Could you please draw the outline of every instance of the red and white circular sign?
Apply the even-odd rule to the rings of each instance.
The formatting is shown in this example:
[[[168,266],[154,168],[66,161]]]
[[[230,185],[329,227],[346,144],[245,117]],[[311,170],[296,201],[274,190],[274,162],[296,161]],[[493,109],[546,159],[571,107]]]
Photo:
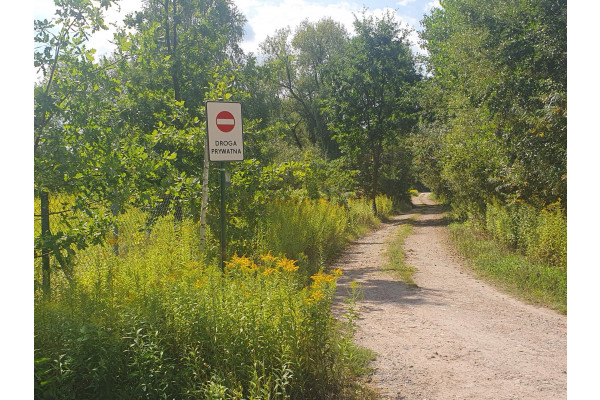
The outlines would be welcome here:
[[[234,129],[235,125],[235,118],[230,112],[226,111],[222,111],[217,114],[216,119],[216,124],[218,129],[223,132],[227,133]]]

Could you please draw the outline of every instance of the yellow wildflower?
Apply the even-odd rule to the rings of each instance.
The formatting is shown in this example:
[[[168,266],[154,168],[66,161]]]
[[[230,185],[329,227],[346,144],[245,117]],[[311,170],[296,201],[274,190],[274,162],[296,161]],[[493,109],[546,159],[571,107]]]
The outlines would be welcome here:
[[[271,251],[269,249],[269,252],[265,255],[261,256],[261,260],[265,262],[270,263],[277,260],[278,258],[274,256],[271,255]]]
[[[322,300],[325,298],[323,294],[320,290],[315,290],[312,295],[312,296],[310,297],[316,301]]]
[[[263,272],[264,275],[268,275],[276,271],[276,269],[274,268],[267,267],[269,268],[266,268]]]
[[[233,255],[231,259],[231,263],[225,263],[229,265],[228,266],[232,267],[236,267],[236,266],[245,271],[253,271],[257,269],[257,267],[255,263],[249,258],[244,256],[241,257],[236,255]]]
[[[304,303],[307,305],[310,305],[321,300],[325,299],[325,297],[323,293],[319,290],[315,290],[309,297],[304,299]]]
[[[334,275],[326,274],[322,272],[318,272],[318,273],[310,277],[313,279],[313,286],[317,287],[321,285],[323,283],[329,283],[334,282],[336,277]]]
[[[286,271],[293,272],[297,271],[299,267],[295,264],[296,261],[288,259],[284,257],[278,261],[277,264],[278,267]]]

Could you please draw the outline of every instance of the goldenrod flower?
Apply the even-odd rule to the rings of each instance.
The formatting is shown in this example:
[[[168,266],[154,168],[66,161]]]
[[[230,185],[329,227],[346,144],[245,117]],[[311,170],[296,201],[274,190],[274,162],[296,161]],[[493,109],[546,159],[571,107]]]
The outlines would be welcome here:
[[[323,293],[319,290],[315,290],[311,295],[310,297],[304,299],[304,303],[307,305],[311,305],[312,303],[317,302],[321,300],[325,299],[325,297]]]
[[[286,271],[293,272],[297,271],[299,267],[295,264],[296,261],[288,259],[284,257],[278,261],[277,264],[278,267]]]
[[[321,286],[322,283],[329,283],[334,282],[336,277],[334,275],[326,274],[322,272],[318,272],[318,273],[310,277],[314,280],[313,285],[315,287]]]
[[[271,251],[269,249],[269,252],[265,255],[261,256],[261,260],[265,262],[270,263],[277,260],[278,258],[274,256],[271,255]]]
[[[227,266],[232,267],[238,267],[244,271],[248,271],[251,272],[257,269],[257,267],[255,263],[249,258],[244,256],[240,257],[236,255],[233,255],[231,259],[231,263],[226,262]]]
[[[311,297],[313,299],[316,301],[323,300],[325,298],[323,294],[320,290],[315,290],[317,291],[314,291]]]

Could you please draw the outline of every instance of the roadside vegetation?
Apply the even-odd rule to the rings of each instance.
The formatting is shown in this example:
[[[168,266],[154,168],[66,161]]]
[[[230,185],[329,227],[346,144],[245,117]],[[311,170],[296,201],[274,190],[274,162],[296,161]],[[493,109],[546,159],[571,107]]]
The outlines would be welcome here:
[[[450,226],[452,237],[461,253],[470,259],[475,269],[493,278],[521,297],[531,301],[549,306],[565,313],[567,312],[567,252],[566,219],[556,204],[538,212],[532,207],[520,202],[507,207],[490,205],[486,217],[485,224],[465,223],[455,223]]]
[[[319,399],[367,397],[357,378],[367,369],[368,352],[353,345],[353,313],[336,322],[329,312],[336,279],[342,271],[328,271],[327,266],[350,240],[375,227],[408,198],[410,154],[404,142],[416,122],[417,102],[411,91],[420,79],[407,38],[409,34],[389,12],[378,19],[364,13],[355,20],[356,35],[351,38],[342,25],[328,18],[275,32],[262,45],[261,61],[240,49],[246,20],[232,1],[219,0],[143,1],[140,10],[126,17],[114,37],[115,51],[99,58],[85,40],[93,32],[106,29],[102,14],[117,1],[57,1],[55,18],[34,22],[34,61],[42,77],[34,87],[35,297],[34,367],[35,398],[72,399],[96,398],[259,399]],[[244,160],[219,166],[207,160],[205,100],[243,102]],[[226,268],[220,269],[219,176],[222,168],[231,178],[226,192]]]
[[[56,275],[52,301],[45,299],[42,291],[36,291],[35,324],[35,391],[38,398],[220,398],[224,399],[305,398],[329,398],[343,392],[348,399],[369,392],[354,381],[365,372],[371,356],[353,344],[355,312],[351,295],[345,317],[337,321],[329,313],[336,280],[343,270],[325,271],[326,261],[358,234],[379,224],[368,201],[352,200],[345,206],[322,201],[289,201],[274,203],[265,224],[263,240],[249,256],[233,254],[222,272],[217,261],[205,262],[200,251],[197,224],[190,218],[177,222],[171,214],[158,217],[148,229],[149,213],[133,208],[120,215],[118,240],[112,238],[74,253],[73,274]],[[391,205],[391,201],[381,197],[379,203]],[[40,273],[41,264],[36,264],[36,276]]]
[[[523,292],[524,296],[540,300],[566,312],[567,252],[567,150],[566,1],[500,2],[483,2],[472,0],[446,1],[424,18],[421,36],[429,53],[426,65],[432,75],[422,82],[421,103],[423,112],[418,131],[414,136],[414,163],[421,181],[435,193],[437,200],[450,206],[452,216],[457,223],[452,226],[453,235],[463,253],[472,258],[476,268]]]

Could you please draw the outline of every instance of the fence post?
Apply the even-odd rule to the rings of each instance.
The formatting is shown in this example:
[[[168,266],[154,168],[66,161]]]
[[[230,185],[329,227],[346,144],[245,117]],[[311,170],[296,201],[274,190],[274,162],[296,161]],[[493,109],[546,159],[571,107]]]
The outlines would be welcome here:
[[[206,217],[208,201],[209,168],[210,164],[208,150],[208,141],[205,137],[204,144],[204,153],[203,170],[202,193],[201,207],[200,226],[200,251],[204,253],[206,246]]]

